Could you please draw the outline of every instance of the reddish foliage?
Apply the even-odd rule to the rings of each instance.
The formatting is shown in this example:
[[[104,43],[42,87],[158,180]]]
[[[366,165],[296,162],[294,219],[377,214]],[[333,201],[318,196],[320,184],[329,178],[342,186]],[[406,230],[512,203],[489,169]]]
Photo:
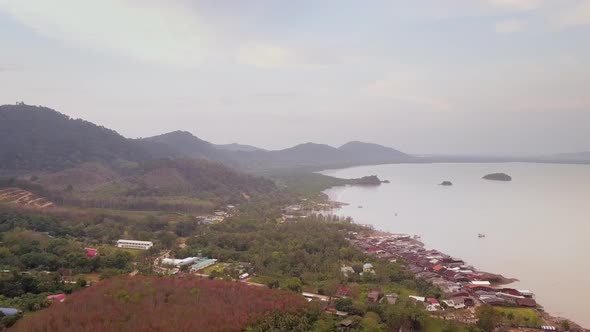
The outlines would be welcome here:
[[[305,307],[306,303],[302,297],[293,293],[246,285],[242,283],[217,281],[205,279],[189,278],[155,278],[135,276],[107,280],[69,296],[64,303],[54,303],[50,308],[22,319],[11,329],[15,331],[196,331],[239,331],[274,311],[294,313]]]

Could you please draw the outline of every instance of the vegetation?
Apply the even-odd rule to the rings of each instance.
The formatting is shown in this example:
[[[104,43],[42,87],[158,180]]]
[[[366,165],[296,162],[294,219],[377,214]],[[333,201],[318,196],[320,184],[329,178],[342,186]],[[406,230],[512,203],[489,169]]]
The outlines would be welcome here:
[[[136,276],[110,279],[72,295],[63,303],[56,303],[46,310],[21,320],[13,327],[14,331],[173,331],[193,331],[205,328],[209,331],[241,331],[249,325],[264,318],[267,314],[278,311],[286,315],[291,314],[297,316],[306,308],[305,300],[296,294],[257,287],[251,287],[241,283],[233,283],[188,277],[182,278],[160,278]]]
[[[114,161],[119,159],[136,160],[145,160],[149,158],[148,154],[133,143],[110,129],[98,126],[83,120],[75,120],[48,108],[20,104],[0,106],[0,169],[27,169],[31,170],[62,169],[74,166],[84,162],[97,161]]]
[[[493,174],[488,174],[484,176],[483,175],[483,179],[489,180],[500,181],[511,181],[512,179],[512,177],[504,173],[491,173]]]
[[[34,192],[59,205],[119,209],[194,212],[211,212],[219,205],[231,203],[235,204],[246,201],[244,195],[253,196],[269,194],[277,188],[272,181],[255,176],[237,172],[218,163],[204,160],[173,159],[158,159],[136,164],[129,164],[119,167],[96,163],[88,163],[56,172],[39,174],[34,181],[27,177],[8,177],[0,178],[0,187],[17,187]]]

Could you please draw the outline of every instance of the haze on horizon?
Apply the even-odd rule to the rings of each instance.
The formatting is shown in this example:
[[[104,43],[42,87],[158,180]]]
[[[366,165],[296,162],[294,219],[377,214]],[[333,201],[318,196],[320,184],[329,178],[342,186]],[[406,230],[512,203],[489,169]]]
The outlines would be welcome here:
[[[590,150],[590,0],[520,0],[374,1],[369,4],[355,1],[251,1],[63,0],[0,0],[0,105],[18,101],[47,106],[75,118],[81,118],[112,128],[127,137],[145,137],[175,130],[186,130],[215,143],[243,143],[276,150],[309,141],[337,145],[353,140],[379,143],[411,153],[515,155],[531,155]]]

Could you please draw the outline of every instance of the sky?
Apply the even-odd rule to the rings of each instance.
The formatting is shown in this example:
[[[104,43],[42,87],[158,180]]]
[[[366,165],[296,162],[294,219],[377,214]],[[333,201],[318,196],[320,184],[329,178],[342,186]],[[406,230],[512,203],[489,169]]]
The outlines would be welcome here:
[[[590,150],[590,0],[423,0],[419,1],[279,0],[224,1],[220,0],[0,0],[0,105],[19,102],[50,107],[75,118],[81,118],[116,130],[126,137],[145,137],[180,129],[215,143],[240,142],[274,150],[309,141],[337,146],[351,140],[368,141],[419,154],[535,155]]]

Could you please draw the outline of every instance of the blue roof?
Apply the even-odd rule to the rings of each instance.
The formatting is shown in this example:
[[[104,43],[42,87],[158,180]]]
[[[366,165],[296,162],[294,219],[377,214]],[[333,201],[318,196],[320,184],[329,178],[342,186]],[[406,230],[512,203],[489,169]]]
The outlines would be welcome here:
[[[1,312],[6,316],[12,316],[17,315],[20,311],[20,310],[13,308],[0,308],[0,312]]]

